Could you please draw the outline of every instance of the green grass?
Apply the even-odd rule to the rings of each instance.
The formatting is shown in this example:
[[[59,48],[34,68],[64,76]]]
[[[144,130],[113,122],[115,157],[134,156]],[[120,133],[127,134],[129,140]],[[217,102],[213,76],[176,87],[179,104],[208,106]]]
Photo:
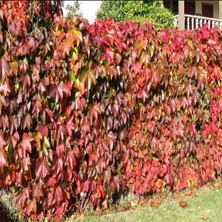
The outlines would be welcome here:
[[[166,198],[163,199],[161,205],[156,209],[152,207],[148,202],[144,207],[138,206],[133,209],[123,212],[107,212],[100,216],[94,216],[90,215],[80,216],[75,215],[65,221],[68,222],[150,222],[197,222],[201,221],[214,222],[222,222],[222,187],[213,187],[205,186],[198,190],[193,191],[193,195],[189,197],[185,192],[179,195],[170,195]],[[179,203],[181,201],[185,201],[189,206],[182,208]]]

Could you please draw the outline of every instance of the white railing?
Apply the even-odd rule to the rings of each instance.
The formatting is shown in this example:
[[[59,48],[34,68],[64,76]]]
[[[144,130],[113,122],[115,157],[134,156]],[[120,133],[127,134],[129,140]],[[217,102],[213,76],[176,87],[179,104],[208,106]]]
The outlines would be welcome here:
[[[193,30],[201,27],[205,24],[207,23],[209,28],[213,28],[217,26],[218,27],[221,29],[222,29],[222,20],[213,18],[206,17],[194,15],[191,15],[185,14],[185,20],[184,29],[191,30]],[[175,17],[175,24],[174,22],[175,27],[178,27],[179,17],[178,15],[177,15],[173,17]]]

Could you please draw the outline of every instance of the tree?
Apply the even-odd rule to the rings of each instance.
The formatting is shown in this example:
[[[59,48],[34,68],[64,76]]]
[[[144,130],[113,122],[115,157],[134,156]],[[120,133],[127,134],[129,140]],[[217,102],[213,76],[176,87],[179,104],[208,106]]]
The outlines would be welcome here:
[[[75,15],[79,15],[82,16],[82,14],[80,10],[80,6],[81,6],[78,0],[76,1],[72,4],[67,5],[65,9],[69,12],[67,13],[66,17],[71,18]]]
[[[131,19],[137,22],[141,23],[146,19],[152,23],[153,23],[156,28],[160,29],[164,27],[173,27],[173,24],[174,18],[171,12],[167,9],[161,6],[160,2],[158,1],[151,0],[147,1],[126,1],[128,0],[122,1],[108,1],[104,0],[101,4],[100,8],[97,12],[97,18],[102,19],[109,17],[119,22],[123,21],[127,19]]]

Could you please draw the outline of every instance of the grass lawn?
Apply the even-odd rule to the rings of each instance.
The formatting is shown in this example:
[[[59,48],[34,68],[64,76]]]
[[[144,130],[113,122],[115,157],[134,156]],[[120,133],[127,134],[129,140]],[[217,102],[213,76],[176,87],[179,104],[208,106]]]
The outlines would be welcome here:
[[[79,216],[75,215],[65,221],[68,222],[150,222],[197,222],[201,221],[214,222],[222,222],[222,190],[221,183],[216,183],[215,186],[205,186],[198,190],[189,191],[179,194],[167,195],[169,196],[161,199],[161,203],[158,207],[158,197],[153,197],[152,201],[143,204],[143,206],[135,206],[128,210],[123,212],[119,212],[111,211],[103,213],[100,217],[91,215],[84,215]]]

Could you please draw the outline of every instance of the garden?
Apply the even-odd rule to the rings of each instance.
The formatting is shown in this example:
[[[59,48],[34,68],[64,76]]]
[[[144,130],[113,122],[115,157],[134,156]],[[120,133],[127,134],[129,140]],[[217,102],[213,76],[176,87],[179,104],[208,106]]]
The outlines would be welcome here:
[[[218,28],[210,29],[206,26],[193,31],[164,28],[158,31],[150,22],[137,23],[131,20],[118,22],[111,19],[99,20],[90,25],[86,19],[77,16],[67,19],[62,16],[60,1],[1,1],[0,6],[0,142],[0,190],[11,194],[21,217],[28,218],[32,221],[61,219],[76,213],[80,214],[91,209],[98,213],[110,208],[125,197],[131,196],[138,201],[167,192],[173,193],[188,189],[199,188],[208,183],[220,179],[222,171],[222,51],[222,33]]]

